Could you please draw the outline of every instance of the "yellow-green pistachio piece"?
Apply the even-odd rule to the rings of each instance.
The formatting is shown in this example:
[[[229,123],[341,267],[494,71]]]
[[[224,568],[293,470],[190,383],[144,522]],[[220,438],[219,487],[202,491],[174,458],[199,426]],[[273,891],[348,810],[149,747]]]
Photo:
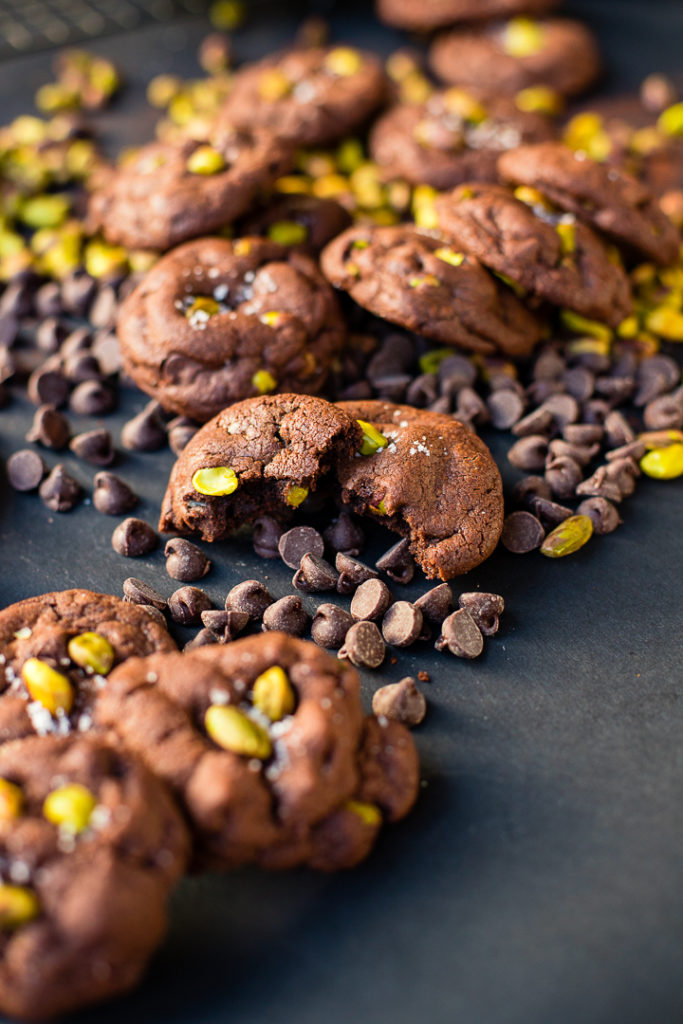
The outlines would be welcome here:
[[[545,32],[543,26],[538,22],[527,17],[518,17],[510,19],[503,32],[502,45],[505,52],[512,57],[524,58],[538,53],[542,50],[545,43]]]
[[[60,194],[34,196],[26,199],[22,204],[20,215],[23,223],[34,229],[58,227],[66,220],[70,207],[70,201],[68,197]]]
[[[78,783],[68,783],[53,790],[45,799],[43,805],[43,815],[51,823],[75,835],[85,830],[88,826],[93,812],[97,804],[96,796],[86,787]]]
[[[150,80],[147,87],[146,94],[147,100],[149,104],[157,108],[166,108],[170,103],[180,92],[182,88],[182,80],[176,76],[169,74],[159,74]]]
[[[384,499],[381,499],[377,505],[369,505],[368,509],[378,515],[382,515],[383,516],[388,514]]]
[[[287,490],[285,499],[288,505],[295,508],[301,505],[309,495],[309,488],[304,486],[292,485]]]
[[[4,778],[0,778],[0,822],[7,822],[17,819],[21,814],[23,810],[24,802],[22,791],[16,784]]]
[[[561,221],[556,225],[555,230],[559,237],[561,250],[563,255],[574,255],[576,248],[576,224],[572,221]]]
[[[675,442],[664,447],[652,449],[644,455],[640,461],[640,469],[649,477],[660,480],[675,479],[683,474],[683,443]]]
[[[239,27],[245,19],[246,15],[246,6],[243,0],[214,0],[209,9],[209,18],[214,28],[223,31],[231,31]]]
[[[128,268],[128,258],[126,250],[122,247],[110,245],[101,241],[92,241],[86,245],[84,253],[84,262],[86,270],[90,275],[97,278],[116,275],[121,272],[126,272]]]
[[[226,496],[232,494],[239,487],[239,481],[236,473],[231,467],[223,466],[199,468],[192,476],[192,485],[197,492],[212,496]]]
[[[443,95],[443,103],[449,113],[475,124],[483,122],[487,117],[487,112],[485,107],[465,89],[456,86],[447,89]]]
[[[357,421],[361,428],[362,432],[362,437],[360,449],[360,454],[366,456],[371,455],[387,446],[389,442],[387,438],[375,427],[370,423],[366,421],[358,419]]]
[[[437,373],[444,360],[454,355],[454,348],[441,348],[439,349],[434,349],[420,356],[419,363],[420,369],[422,373]]]
[[[674,443],[683,443],[683,431],[676,428],[658,430],[641,432],[638,436],[638,440],[642,441],[648,450],[665,447]]]
[[[658,119],[657,126],[665,135],[683,136],[683,102],[679,102],[667,108],[661,113]]]
[[[299,245],[306,242],[308,235],[305,225],[290,220],[276,221],[268,227],[268,236],[270,240],[280,245],[289,246]]]
[[[4,931],[14,931],[35,919],[41,911],[38,899],[34,891],[27,887],[0,883],[0,928]]]
[[[266,730],[238,709],[228,705],[211,705],[207,710],[205,716],[205,726],[208,736],[219,746],[235,754],[265,760],[270,757],[272,750],[271,742]]]
[[[534,112],[555,115],[561,113],[564,107],[564,100],[561,94],[546,85],[535,85],[520,90],[515,97],[515,103],[518,109],[523,112]]]
[[[208,296],[197,296],[184,312],[187,319],[191,320],[196,317],[203,320],[220,313],[220,305],[216,300]]]
[[[547,557],[558,558],[566,556],[575,552],[585,545],[593,533],[593,522],[587,515],[574,515],[565,520],[545,537],[540,549],[541,553]]]
[[[245,256],[250,254],[252,250],[252,244],[250,240],[245,238],[235,239],[233,246],[233,253],[237,256]]]
[[[89,670],[98,675],[106,676],[113,666],[115,655],[114,649],[105,636],[93,631],[87,631],[70,639],[67,649],[70,658],[81,667]]]
[[[455,267],[461,266],[465,259],[465,253],[457,252],[447,247],[440,247],[434,251],[434,256],[443,261]]]
[[[261,314],[259,318],[262,323],[274,328],[280,326],[286,318],[286,314],[279,311],[266,311],[265,313]]]
[[[562,309],[560,314],[562,322],[567,328],[575,333],[585,335],[601,341],[610,342],[612,338],[612,331],[609,326],[603,323],[589,319],[569,309]]]
[[[683,341],[683,313],[666,305],[661,305],[652,310],[645,318],[645,325],[648,330],[670,341]]]
[[[441,282],[439,280],[435,275],[428,273],[414,276],[410,278],[408,283],[411,288],[430,287],[434,287],[439,286]]]
[[[33,700],[38,702],[54,715],[59,711],[68,714],[73,704],[74,696],[73,688],[68,678],[40,659],[32,657],[25,662],[21,669],[21,674],[30,696]]]
[[[366,158],[362,142],[359,139],[351,137],[344,140],[340,143],[336,153],[336,162],[337,166],[342,173],[350,174],[356,170],[364,163]]]
[[[382,821],[382,817],[381,812],[377,806],[371,803],[354,800],[348,800],[344,805],[345,809],[357,815],[362,820],[364,824],[370,827],[377,827],[381,825]]]
[[[293,87],[293,82],[280,70],[276,68],[272,68],[266,70],[261,74],[258,85],[259,94],[263,100],[272,102],[277,101],[289,95]]]
[[[526,205],[533,207],[536,206],[549,210],[553,209],[552,205],[544,195],[538,189],[525,185],[520,185],[515,188],[513,192],[514,196]]]
[[[211,175],[219,173],[225,169],[226,165],[224,158],[221,153],[210,145],[200,145],[189,157],[186,164],[187,170],[194,174],[205,175]]]
[[[347,77],[357,73],[361,68],[363,61],[361,54],[356,50],[350,47],[338,47],[331,50],[327,55],[324,62],[327,70],[336,75],[342,77]]]
[[[272,721],[278,721],[293,712],[295,704],[295,696],[287,674],[281,666],[273,666],[259,675],[254,683],[252,693],[252,704]]]
[[[622,338],[628,338],[628,339],[636,337],[639,331],[639,321],[637,316],[633,314],[621,321],[617,328],[617,334]]]
[[[274,391],[277,387],[278,383],[275,377],[268,370],[258,370],[253,375],[250,381],[259,393],[264,394]]]

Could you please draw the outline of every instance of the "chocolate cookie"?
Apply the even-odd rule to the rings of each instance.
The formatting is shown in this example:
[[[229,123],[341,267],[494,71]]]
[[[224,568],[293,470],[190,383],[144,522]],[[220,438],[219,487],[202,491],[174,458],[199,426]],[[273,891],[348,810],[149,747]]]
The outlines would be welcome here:
[[[225,104],[222,116],[228,123],[240,128],[268,128],[281,139],[291,140],[300,145],[311,146],[329,144],[343,137],[367,119],[384,99],[386,83],[380,60],[372,54],[346,46],[331,48],[316,48],[291,50],[239,70],[234,76],[232,90]]]
[[[542,336],[542,323],[524,307],[509,288],[492,277],[478,261],[432,237],[421,234],[412,226],[382,227],[359,225],[346,231],[326,247],[321,256],[322,269],[332,284],[347,291],[358,304],[383,318],[446,344],[484,353],[499,351],[513,355],[526,355]]]
[[[337,852],[328,842],[330,831],[349,831],[327,820],[342,810],[369,817],[373,826],[406,812],[415,798],[418,783],[413,751],[396,759],[382,742],[377,753],[366,739],[357,672],[312,644],[277,632],[268,632],[219,646],[203,647],[181,655],[157,656],[130,661],[115,672],[98,703],[97,724],[113,730],[127,747],[141,754],[153,772],[168,782],[181,803],[195,835],[197,860],[222,869],[250,862],[282,868],[310,859],[317,867],[340,867],[375,834],[358,829]],[[387,756],[399,775],[400,802],[392,806]],[[385,785],[372,785],[375,770]]]
[[[498,97],[485,101],[481,94],[471,90],[454,88],[436,92],[423,104],[396,105],[376,122],[370,134],[370,149],[373,159],[390,174],[404,178],[415,185],[426,183],[439,190],[446,190],[468,180],[498,182],[496,163],[500,153],[524,142],[539,142],[554,138],[555,132],[550,119],[540,114],[521,112],[511,98]]]
[[[465,28],[446,33],[437,38],[431,48],[429,58],[432,69],[440,79],[454,85],[475,86],[492,93],[513,93],[537,85],[548,87],[563,95],[571,96],[584,92],[595,80],[601,71],[601,61],[596,41],[591,31],[581,22],[565,19],[535,20],[525,16],[479,28]]]
[[[271,184],[292,166],[293,152],[289,144],[266,131],[262,131],[247,124],[242,131],[224,127],[209,144],[195,141],[152,143],[143,147],[110,176],[91,197],[88,214],[90,231],[101,231],[109,243],[164,250],[183,241],[221,228],[246,213],[261,190]]]
[[[311,258],[261,238],[231,240],[206,238],[189,242],[165,255],[122,304],[117,325],[124,368],[140,388],[157,399],[165,409],[204,422],[227,406],[246,397],[273,391],[316,393],[323,386],[333,360],[343,345],[345,329],[336,297]]]
[[[472,21],[483,20],[514,15],[518,13],[535,14],[544,14],[558,5],[559,0],[427,0],[377,0],[376,5],[378,16],[389,25],[411,30],[428,30],[445,26],[460,21]]]
[[[189,842],[188,832],[167,790],[138,760],[93,739],[65,737],[35,737],[6,744],[0,749],[0,791],[3,795],[0,828],[0,1004],[3,1013],[33,1020],[55,1016],[132,988],[166,931],[166,897],[188,862]]]
[[[285,394],[244,400],[226,409],[199,430],[183,450],[172,471],[162,506],[160,525],[161,531],[198,531],[205,540],[214,541],[224,538],[241,525],[252,522],[263,513],[284,520],[323,482],[338,457],[355,452],[360,447],[361,429],[355,421],[332,403],[308,396]]]
[[[530,186],[539,190],[550,202],[603,232],[618,243],[659,264],[666,265],[676,262],[681,242],[679,233],[647,187],[622,170],[604,165],[560,143],[546,143],[533,146],[525,146],[501,156],[498,166],[502,178],[515,184]]]
[[[629,282],[619,262],[614,260],[601,239],[571,214],[560,214],[535,193],[528,195],[529,203],[524,202],[503,186],[473,184],[464,185],[437,199],[436,205],[439,227],[451,245],[474,256],[491,269],[507,278],[532,295],[581,314],[616,326],[631,312],[631,300]]]
[[[339,459],[338,474],[342,502],[359,514],[368,515],[409,539],[411,552],[427,577],[447,580],[472,569],[492,553],[500,537],[503,521],[502,483],[497,467],[486,445],[471,431],[451,416],[379,401],[337,403],[349,416],[370,424],[381,433],[384,444],[367,457]]]
[[[264,209],[257,211],[242,224],[240,234],[266,236],[272,241],[311,255],[316,255],[334,237],[350,226],[352,219],[346,209],[334,200],[301,194],[290,194],[270,200]]]
[[[164,627],[157,623],[142,606],[127,603],[113,596],[75,589],[36,596],[11,605],[0,612],[0,743],[32,735],[63,734],[89,727],[93,702],[113,666],[132,656],[176,650],[175,643]]]

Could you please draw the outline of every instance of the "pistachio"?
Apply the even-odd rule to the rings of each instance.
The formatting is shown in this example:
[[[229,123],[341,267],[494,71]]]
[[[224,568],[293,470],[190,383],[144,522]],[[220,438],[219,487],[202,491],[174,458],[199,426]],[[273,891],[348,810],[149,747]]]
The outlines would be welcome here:
[[[645,321],[645,328],[670,341],[683,341],[683,313],[665,305],[660,305],[647,314]]]
[[[122,247],[108,244],[102,241],[92,241],[86,245],[84,255],[84,262],[87,273],[96,278],[111,276],[126,272],[128,268],[128,259],[126,250]]]
[[[376,827],[382,824],[382,816],[380,810],[376,805],[367,802],[363,802],[355,800],[349,800],[344,804],[344,808],[360,817],[364,824],[370,827]]]
[[[208,296],[196,296],[185,311],[186,318],[191,321],[195,318],[202,322],[220,312],[220,305],[216,300]]]
[[[278,327],[286,317],[286,314],[278,311],[267,311],[259,317],[260,321],[265,324],[272,327]]]
[[[648,450],[655,448],[665,447],[674,443],[683,442],[683,431],[674,428],[670,429],[648,431],[638,434],[638,440],[642,441]]]
[[[444,104],[449,113],[475,124],[483,122],[487,117],[487,110],[482,104],[463,88],[451,87],[444,92],[443,99]]]
[[[434,251],[434,256],[443,261],[455,267],[459,266],[464,262],[465,256],[463,253],[457,252],[447,247],[440,247]]]
[[[241,238],[234,241],[233,246],[233,253],[237,256],[245,256],[250,254],[252,249],[252,244],[249,239]]]
[[[362,431],[362,437],[360,449],[360,454],[366,456],[371,455],[387,446],[389,442],[387,438],[375,427],[370,423],[366,421],[358,419],[357,422],[360,426]]]
[[[590,355],[595,355],[608,357],[610,352],[610,341],[604,338],[584,337],[571,340],[567,346],[567,351],[571,356]]]
[[[566,256],[573,254],[576,249],[576,227],[574,222],[560,222],[556,225],[555,230],[559,237],[562,254]]]
[[[622,338],[633,338],[637,336],[639,329],[639,323],[637,315],[631,315],[622,320],[617,329],[618,336]]]
[[[211,705],[207,710],[205,716],[205,728],[211,739],[219,746],[236,754],[264,760],[270,757],[272,750],[270,738],[264,729],[245,714],[230,705]]]
[[[72,686],[68,678],[40,659],[33,657],[27,660],[22,667],[21,674],[31,698],[44,706],[53,716],[60,710],[68,714],[73,704],[74,694]]]
[[[540,548],[541,553],[548,557],[557,558],[572,554],[583,546],[590,538],[593,532],[593,522],[587,515],[573,515],[566,519],[546,536]]]
[[[412,288],[418,288],[424,286],[435,287],[440,285],[439,279],[433,274],[426,273],[426,274],[419,275],[409,278],[408,284]]]
[[[360,277],[360,269],[357,264],[350,260],[345,262],[344,267],[344,273],[351,277],[356,278]]]
[[[199,468],[192,476],[192,485],[198,493],[214,496],[223,496],[232,494],[239,487],[239,481],[236,473],[232,468],[225,466]]]
[[[258,84],[258,89],[260,97],[265,100],[271,102],[275,102],[289,95],[292,90],[293,84],[291,80],[280,70],[276,68],[266,69],[261,75]]]
[[[308,235],[306,227],[302,224],[292,221],[283,220],[275,222],[268,227],[268,236],[270,240],[278,244],[286,246],[292,246],[301,244],[306,242]]]
[[[545,42],[545,31],[540,23],[530,18],[524,17],[516,17],[509,20],[503,32],[502,45],[504,52],[513,57],[523,58],[534,55],[542,50]]]
[[[308,497],[309,491],[309,487],[292,485],[287,490],[285,499],[288,505],[295,508],[302,504],[304,500]]]
[[[278,383],[275,377],[268,370],[257,370],[251,378],[251,383],[259,393],[264,394],[274,391],[277,387]]]
[[[359,139],[351,137],[341,142],[336,152],[336,163],[338,168],[344,173],[351,174],[359,168],[365,161],[365,155],[362,143]]]
[[[0,778],[0,822],[6,822],[14,820],[20,816],[22,812],[24,803],[22,791],[16,784],[4,778]]]
[[[347,77],[356,74],[360,69],[362,65],[362,56],[358,51],[350,47],[338,47],[331,50],[327,55],[324,62],[327,70],[336,75],[342,77]]]
[[[245,3],[241,0],[214,0],[209,9],[209,17],[213,26],[217,29],[225,31],[233,30],[239,27],[245,19],[246,13]]]
[[[70,206],[69,197],[59,194],[28,197],[22,204],[20,217],[23,223],[34,229],[59,227],[65,220],[68,214]]]
[[[0,929],[7,931],[13,931],[29,923],[38,916],[40,909],[37,897],[32,889],[22,886],[18,886],[0,883]]]
[[[454,355],[454,348],[443,348],[439,349],[433,349],[419,357],[419,366],[422,373],[430,374],[437,373],[444,360]]]
[[[148,85],[146,94],[148,102],[153,106],[157,108],[166,108],[175,97],[180,93],[182,86],[182,81],[176,76],[168,74],[159,74],[150,80]]]
[[[368,509],[378,515],[382,515],[383,516],[388,514],[384,499],[381,499],[377,505],[369,505]]]
[[[35,105],[40,110],[48,114],[62,110],[75,109],[80,106],[80,99],[78,91],[60,82],[54,82],[45,84],[38,89],[34,98]]]
[[[369,240],[360,238],[353,240],[352,247],[355,250],[362,250],[368,248],[370,244]]]
[[[54,789],[45,799],[43,805],[43,815],[49,822],[73,834],[77,834],[83,831],[88,827],[91,816],[97,804],[96,798],[88,788],[78,783],[69,783]]]
[[[82,668],[89,669],[97,675],[106,676],[113,666],[115,655],[115,651],[107,639],[99,633],[91,631],[87,631],[74,637],[69,641],[67,650],[70,658]]]
[[[560,315],[562,323],[570,330],[577,334],[586,335],[600,341],[610,342],[612,338],[612,331],[606,324],[589,319],[569,309],[562,309]]]
[[[536,206],[547,210],[551,210],[552,206],[542,192],[530,186],[520,185],[515,188],[513,193],[516,198],[527,205],[532,207]]]
[[[412,204],[412,211],[416,226],[432,230],[438,228],[438,222],[435,207],[435,201],[438,195],[437,191],[430,186],[426,185],[417,185],[413,191]]]
[[[660,115],[657,122],[657,126],[665,135],[683,136],[683,102],[679,102],[665,109]]]
[[[673,479],[683,475],[683,443],[675,442],[660,448],[654,448],[644,455],[639,464],[642,471],[648,476],[655,479],[664,480]]]
[[[562,112],[564,105],[564,100],[561,94],[545,85],[535,85],[520,90],[515,97],[515,103],[518,109],[523,112],[535,112],[556,115]]]
[[[258,676],[254,683],[252,694],[252,704],[272,721],[278,721],[293,712],[295,704],[295,696],[286,672],[279,666],[273,666]]]
[[[207,175],[213,175],[225,170],[226,166],[225,160],[220,152],[209,145],[201,145],[191,154],[187,161],[186,166],[188,171],[194,174]]]
[[[349,180],[344,176],[336,173],[324,175],[314,180],[311,187],[312,194],[318,198],[335,198],[347,194],[350,189]]]

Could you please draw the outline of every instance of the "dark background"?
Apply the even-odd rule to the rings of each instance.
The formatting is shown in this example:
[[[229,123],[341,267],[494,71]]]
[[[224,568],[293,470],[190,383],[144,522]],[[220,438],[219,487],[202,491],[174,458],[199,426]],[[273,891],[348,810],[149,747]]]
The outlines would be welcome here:
[[[380,684],[425,667],[431,673],[428,719],[417,732],[425,784],[414,814],[382,837],[371,859],[352,873],[326,878],[302,871],[272,876],[250,871],[186,881],[174,900],[171,933],[140,990],[125,999],[79,1015],[78,1021],[111,1024],[127,1019],[155,1024],[347,1024],[679,1024],[683,1016],[681,957],[683,950],[681,636],[681,483],[643,482],[623,507],[624,526],[563,562],[499,552],[453,589],[494,589],[508,603],[501,631],[473,664],[417,647],[364,680],[367,696]],[[68,515],[50,515],[35,496],[16,495],[0,477],[0,605],[45,590],[78,585],[119,593],[124,577],[136,574],[170,595],[161,552],[134,562],[115,556],[108,543],[115,521],[83,505]],[[197,76],[194,52],[207,27],[203,19],[189,19],[100,40],[91,47],[116,59],[129,85],[120,102],[101,119],[112,148],[146,141],[157,116],[142,101],[145,82],[162,70]],[[595,1],[566,5],[594,25],[609,59],[611,88],[636,83],[650,70],[681,70],[683,3]],[[289,569],[252,558],[250,545],[233,541],[210,549],[215,568],[202,584],[219,604],[230,586],[246,575],[266,579],[276,597],[289,591]],[[29,110],[34,89],[49,78],[49,53],[0,63],[3,120]],[[296,4],[263,4],[236,42],[239,56],[257,56],[292,37]],[[160,453],[129,456],[116,468],[143,498],[138,514],[154,523],[172,457]],[[369,4],[343,3],[333,18],[336,37],[388,50],[403,38],[372,21]],[[22,445],[33,411],[18,396],[0,415],[0,456]],[[117,438],[120,425],[146,401],[130,389],[119,412],[105,421]],[[85,465],[66,457],[68,466],[87,488],[92,476]],[[504,458],[507,439],[487,436],[510,482]],[[392,538],[378,532],[373,552],[387,548]],[[73,417],[78,430],[98,423]]]

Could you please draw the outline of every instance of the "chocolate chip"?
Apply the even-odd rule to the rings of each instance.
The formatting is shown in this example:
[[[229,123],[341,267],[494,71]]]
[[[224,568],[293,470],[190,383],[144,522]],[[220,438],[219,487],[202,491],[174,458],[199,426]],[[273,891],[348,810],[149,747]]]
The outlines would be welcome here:
[[[87,352],[78,352],[63,360],[62,366],[64,374],[71,383],[76,384],[86,380],[98,380],[101,376],[99,365],[95,357],[91,354]]]
[[[582,445],[590,445],[601,441],[604,434],[604,427],[600,424],[578,423],[567,424],[563,430],[562,435],[567,442],[571,444]]]
[[[457,404],[455,412],[455,417],[466,422],[482,424],[488,422],[490,417],[488,408],[482,398],[471,387],[464,387],[457,393]]]
[[[441,635],[435,644],[436,649],[440,651],[447,649],[456,656],[473,660],[483,652],[483,636],[481,631],[469,611],[462,608],[450,614],[443,622]]]
[[[514,435],[521,438],[526,438],[544,435],[551,432],[553,425],[553,417],[550,411],[540,406],[515,423],[511,428]]]
[[[141,580],[133,577],[130,577],[124,580],[122,587],[124,601],[141,605],[147,605],[156,608],[161,611],[165,610],[167,603],[166,599],[161,594],[148,584]]]
[[[293,586],[308,593],[322,592],[335,589],[338,577],[337,571],[324,559],[307,552],[302,558],[299,567],[293,578]]]
[[[387,574],[391,579],[400,584],[408,584],[414,576],[415,564],[411,553],[408,539],[404,538],[394,545],[377,560],[376,567]]]
[[[606,473],[606,478],[617,485],[623,497],[632,494],[635,489],[635,479],[642,474],[636,462],[629,458],[622,458],[609,461],[605,467]]]
[[[507,430],[520,420],[524,412],[524,402],[515,391],[507,389],[500,389],[489,395],[487,402],[492,425],[498,429]]]
[[[312,639],[317,645],[327,649],[338,649],[343,643],[348,631],[353,624],[353,619],[349,612],[332,603],[325,603],[318,606],[314,615],[311,630]]]
[[[86,327],[80,327],[71,332],[63,341],[60,348],[60,354],[63,358],[70,357],[76,354],[81,354],[90,350],[92,343],[92,335],[90,329]]]
[[[658,354],[642,360],[637,366],[636,377],[638,389],[633,399],[634,406],[642,406],[660,395],[677,387],[680,381],[680,369],[676,361],[670,357],[662,354]]]
[[[185,417],[177,417],[168,424],[168,442],[170,447],[174,454],[179,455],[199,429],[198,425],[193,421]]]
[[[38,453],[30,449],[22,449],[13,453],[8,459],[6,465],[7,473],[10,484],[16,491],[27,492],[37,489],[48,470],[46,464]]]
[[[335,563],[336,568],[340,574],[337,583],[337,589],[340,594],[351,594],[357,586],[370,579],[379,578],[379,574],[368,565],[340,551],[336,556]]]
[[[407,727],[418,725],[424,719],[426,712],[426,701],[424,695],[418,690],[414,677],[406,677],[397,683],[385,685],[375,692],[372,699],[372,710],[376,716],[399,722]]]
[[[568,442],[560,438],[554,438],[549,445],[549,454],[554,457],[569,457],[576,463],[581,466],[585,466],[593,460],[600,451],[600,445],[597,443],[590,445],[582,445]]]
[[[62,512],[70,511],[82,497],[82,488],[78,483],[67,471],[63,464],[57,464],[41,484],[39,490],[39,495],[46,507],[53,511]]]
[[[508,459],[515,467],[527,472],[544,468],[549,444],[548,439],[541,435],[531,435],[523,437],[512,445],[508,452]]]
[[[194,638],[184,645],[183,650],[184,652],[208,645],[215,644],[218,642],[216,637],[209,628],[202,628],[195,636]]]
[[[242,582],[231,589],[226,597],[225,604],[226,609],[247,613],[251,619],[257,621],[261,619],[266,609],[275,601],[264,584],[257,580],[251,579]]]
[[[20,322],[18,317],[12,314],[0,315],[0,344],[3,346],[11,346],[16,340],[20,331]]]
[[[535,381],[526,388],[525,394],[531,402],[540,406],[548,399],[552,396],[565,393],[565,387],[563,381],[559,379],[543,379]]]
[[[131,488],[121,479],[113,473],[103,471],[96,474],[94,478],[93,505],[98,512],[108,515],[120,515],[131,510],[137,503],[137,496]]]
[[[208,628],[220,643],[227,643],[232,641],[242,632],[249,622],[249,617],[246,613],[229,610],[203,610],[201,614],[201,620],[205,628]]]
[[[592,424],[604,424],[607,417],[611,411],[611,405],[603,399],[594,398],[583,404],[581,414],[582,419],[585,423]]]
[[[575,513],[579,515],[586,515],[592,520],[594,533],[598,535],[603,535],[614,531],[622,521],[616,508],[610,501],[602,497],[592,497],[581,502]]]
[[[347,512],[341,512],[339,516],[323,533],[324,540],[335,553],[340,552],[355,557],[361,552],[365,543],[365,535],[362,529]]]
[[[545,531],[539,520],[528,511],[516,511],[505,517],[501,538],[501,542],[506,549],[512,553],[521,554],[527,553],[539,547],[545,536]]]
[[[29,316],[32,308],[32,299],[29,286],[25,278],[17,278],[9,283],[8,283],[0,298],[0,315],[12,314],[18,317]]]
[[[563,380],[567,393],[579,402],[583,403],[591,397],[595,388],[595,378],[593,373],[586,367],[577,366],[567,370],[563,376]]]
[[[577,486],[576,490],[576,494],[580,496],[603,497],[611,501],[621,502],[622,494],[620,489],[617,484],[608,478],[607,473],[607,467],[603,465],[599,467],[592,475]]]
[[[279,558],[278,545],[283,532],[279,523],[270,516],[260,516],[254,522],[254,526],[252,540],[255,553],[262,558]]]
[[[66,333],[63,324],[54,316],[47,316],[39,325],[35,334],[35,341],[37,346],[41,351],[52,354],[58,351]],[[11,341],[6,341],[2,335],[2,331],[0,328],[0,339],[4,343],[11,344]]]
[[[26,436],[27,441],[39,443],[48,448],[55,450],[60,450],[68,445],[70,434],[70,428],[67,418],[58,410],[49,404],[38,407],[34,415],[31,427]]]
[[[108,466],[114,461],[115,455],[111,434],[105,428],[100,428],[81,433],[71,439],[69,446],[78,457],[93,465],[102,466]]]
[[[107,331],[99,331],[94,338],[92,345],[92,353],[97,359],[101,374],[106,377],[116,374],[122,369],[119,340],[114,333]]]
[[[405,403],[411,405],[422,408],[433,402],[438,397],[438,388],[436,375],[431,373],[425,373],[413,378],[406,391],[405,396]]]
[[[324,542],[320,533],[312,527],[298,526],[281,535],[278,545],[278,551],[283,562],[292,569],[298,569],[303,555],[309,553],[322,557],[324,552]]]
[[[117,297],[116,292],[113,287],[106,285],[99,288],[98,292],[91,306],[89,314],[89,319],[93,326],[100,328],[108,328],[113,326],[116,321],[117,307]]]
[[[450,587],[447,583],[442,583],[429,590],[414,602],[415,607],[420,610],[424,620],[439,627],[452,608],[453,596]]]
[[[151,526],[144,521],[133,517],[129,517],[120,523],[113,532],[111,540],[112,546],[117,553],[126,557],[138,557],[148,553],[154,549],[158,542],[158,536]]]
[[[643,413],[644,422],[648,430],[675,429],[683,428],[683,400],[679,389],[675,392],[663,395],[649,402],[645,407]]]
[[[166,572],[174,579],[184,582],[190,582],[203,577],[209,570],[212,562],[198,546],[183,538],[173,538],[167,541],[164,550]]]
[[[544,478],[536,475],[530,475],[519,481],[513,488],[511,496],[513,503],[518,505],[529,506],[536,497],[542,497],[550,500],[552,493],[549,484]]]
[[[612,461],[623,458],[629,458],[638,461],[646,454],[647,447],[643,441],[636,439],[632,441],[606,452],[605,457],[607,461]]]
[[[438,374],[442,391],[454,396],[462,387],[475,385],[477,369],[470,359],[465,356],[454,352],[452,356],[448,356],[440,363]]]
[[[572,510],[560,504],[548,499],[537,497],[531,503],[530,510],[541,522],[546,530],[553,528],[573,514]]]
[[[563,499],[574,497],[576,488],[583,478],[583,474],[580,466],[574,459],[567,456],[550,456],[546,463],[545,477],[550,486],[554,496]]]
[[[288,595],[274,602],[267,607],[263,615],[263,630],[279,630],[295,636],[302,636],[306,631],[308,625],[309,617],[303,608],[301,600],[298,596]]]
[[[136,451],[152,451],[157,450],[165,446],[167,439],[166,428],[161,415],[161,409],[157,402],[153,401],[146,405],[142,411],[124,424],[121,434],[122,443],[125,448]]]
[[[407,647],[414,643],[420,636],[423,626],[423,618],[421,610],[407,601],[398,601],[387,610],[382,621],[382,635],[387,644],[399,647]]]
[[[501,595],[479,591],[463,593],[459,596],[459,606],[468,611],[484,636],[491,636],[498,632],[499,626],[499,616],[503,613],[505,605]]]
[[[542,406],[544,410],[550,412],[556,429],[561,432],[566,425],[577,421],[579,417],[579,405],[575,398],[568,394],[557,394],[551,396],[544,401]]]
[[[595,381],[595,391],[606,399],[613,405],[617,405],[623,403],[633,392],[636,383],[632,377],[618,377],[611,375],[606,377],[598,377]]]
[[[213,606],[210,598],[202,589],[192,586],[183,586],[174,591],[168,599],[168,607],[172,620],[181,625],[189,626],[198,624],[201,620],[201,613],[209,610]]]
[[[86,380],[76,386],[71,394],[69,401],[69,406],[72,411],[80,415],[91,416],[104,416],[113,410],[116,405],[116,397],[112,389],[100,381],[92,380]]]
[[[338,652],[339,659],[347,659],[357,667],[378,668],[384,660],[386,648],[378,627],[374,622],[362,621],[356,623],[348,629],[343,645]]]
[[[77,273],[63,280],[61,287],[61,295],[62,303],[66,311],[71,313],[75,316],[85,316],[97,287],[95,280],[85,273]]]
[[[553,348],[548,347],[540,351],[534,362],[532,372],[532,378],[535,380],[548,380],[558,378],[562,376],[566,368],[566,363],[563,357]]]
[[[359,585],[352,599],[350,609],[352,617],[355,621],[366,620],[373,620],[381,617],[390,605],[393,599],[391,592],[384,582],[376,578],[370,578]]]
[[[34,297],[34,308],[37,316],[43,319],[44,324],[48,318],[53,318],[59,315],[62,311],[62,304],[59,284],[54,281],[49,281],[36,290]],[[38,342],[40,348],[40,342]]]
[[[36,405],[48,404],[55,407],[63,405],[68,400],[70,389],[70,384],[59,370],[40,367],[30,375],[27,386],[28,397]]]

